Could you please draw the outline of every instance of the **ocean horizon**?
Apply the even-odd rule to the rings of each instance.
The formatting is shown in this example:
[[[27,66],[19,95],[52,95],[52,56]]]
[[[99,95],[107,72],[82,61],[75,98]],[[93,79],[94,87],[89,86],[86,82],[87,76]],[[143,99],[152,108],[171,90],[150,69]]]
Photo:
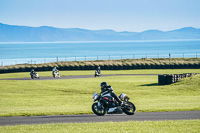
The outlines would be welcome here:
[[[140,41],[142,40],[135,41],[137,40],[131,41],[130,40],[124,41],[78,41],[56,42],[0,42],[0,54],[1,52],[0,58],[1,66],[19,64],[24,64],[37,63],[35,64],[43,63],[61,61],[74,61],[97,60],[101,60],[124,59],[128,59],[151,58],[168,58],[170,53],[171,58],[175,58],[175,57],[179,58],[200,57],[200,40],[196,39],[186,39],[184,40],[148,40]]]

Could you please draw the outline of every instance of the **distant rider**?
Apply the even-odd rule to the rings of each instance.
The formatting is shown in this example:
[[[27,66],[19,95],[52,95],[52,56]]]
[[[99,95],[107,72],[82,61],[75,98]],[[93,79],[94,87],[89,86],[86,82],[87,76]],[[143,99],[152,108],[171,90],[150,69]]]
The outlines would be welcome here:
[[[99,65],[96,70],[98,73],[99,74],[101,74],[101,70]]]
[[[55,66],[52,71],[52,75],[53,74],[58,71]]]
[[[109,84],[108,86],[107,82],[103,82],[100,84],[101,88],[101,94],[104,95],[110,93],[112,97],[113,97],[118,101],[119,105],[120,107],[122,102],[121,100],[120,100],[118,96],[114,93],[113,89]]]
[[[30,73],[30,75],[32,75],[36,73],[33,68]]]
[[[37,73],[33,70],[35,69],[32,69],[30,73],[32,79],[33,77],[33,75]]]

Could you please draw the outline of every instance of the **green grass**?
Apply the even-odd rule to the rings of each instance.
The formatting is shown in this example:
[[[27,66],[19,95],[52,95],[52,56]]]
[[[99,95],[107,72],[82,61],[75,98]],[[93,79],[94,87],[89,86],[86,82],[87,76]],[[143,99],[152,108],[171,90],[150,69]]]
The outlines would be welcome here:
[[[143,133],[189,133],[195,133],[200,132],[200,120],[180,120],[176,121],[139,121],[119,122],[114,122],[94,123],[76,123],[56,124],[52,124],[32,125],[28,125],[8,126],[2,126],[0,127],[1,133],[10,133],[14,132],[25,133],[27,132],[32,133],[64,133],[62,132],[69,133],[96,133],[94,132],[101,133],[130,133],[134,132],[138,133],[142,132]]]
[[[103,81],[105,81],[112,85],[116,94],[125,93],[132,99],[130,99],[136,106],[138,112],[165,111],[172,111],[195,110],[200,110],[200,75],[196,75],[191,78],[187,78],[175,84],[163,86],[158,86],[157,84],[158,80],[157,76],[124,76],[92,78],[84,79],[53,80],[31,80],[27,81],[3,80],[0,81],[0,116],[11,116],[34,115],[50,115],[71,114],[75,114],[92,113],[91,106],[93,102],[92,96],[95,91],[99,92],[100,88],[99,84]]]
[[[200,73],[200,69],[143,69],[141,70],[102,70],[102,74],[173,74],[190,73]],[[60,71],[60,75],[62,76],[66,76],[83,75],[94,75],[94,70],[90,70],[86,71]],[[14,73],[0,74],[0,79],[7,78],[19,78],[30,77],[29,72],[25,72],[21,73]],[[38,72],[41,77],[48,76],[52,76],[52,72],[51,71],[47,71],[45,72]]]

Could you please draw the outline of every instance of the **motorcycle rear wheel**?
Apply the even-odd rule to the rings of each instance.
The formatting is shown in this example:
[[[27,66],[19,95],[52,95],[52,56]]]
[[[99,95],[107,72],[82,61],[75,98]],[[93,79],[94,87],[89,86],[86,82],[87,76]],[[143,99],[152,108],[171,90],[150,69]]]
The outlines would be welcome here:
[[[101,109],[98,109],[98,103],[93,103],[92,107],[92,111],[97,115],[100,116],[104,116],[106,112],[106,110],[102,105]]]
[[[136,111],[136,109],[135,105],[131,102],[127,101],[129,102],[126,102],[126,105],[123,110],[125,114],[126,113],[128,115],[134,115]]]

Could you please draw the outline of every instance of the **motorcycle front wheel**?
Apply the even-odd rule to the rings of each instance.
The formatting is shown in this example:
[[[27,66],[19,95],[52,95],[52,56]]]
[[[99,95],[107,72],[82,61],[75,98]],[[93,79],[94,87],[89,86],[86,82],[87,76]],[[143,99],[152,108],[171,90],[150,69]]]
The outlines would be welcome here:
[[[126,113],[128,115],[134,115],[136,111],[136,109],[135,105],[131,102],[129,102],[129,101],[125,103],[125,106],[123,110],[125,114]]]
[[[93,103],[92,108],[92,110],[96,115],[101,116],[105,115],[106,111],[106,110],[103,106],[99,107],[98,108],[98,103]]]

